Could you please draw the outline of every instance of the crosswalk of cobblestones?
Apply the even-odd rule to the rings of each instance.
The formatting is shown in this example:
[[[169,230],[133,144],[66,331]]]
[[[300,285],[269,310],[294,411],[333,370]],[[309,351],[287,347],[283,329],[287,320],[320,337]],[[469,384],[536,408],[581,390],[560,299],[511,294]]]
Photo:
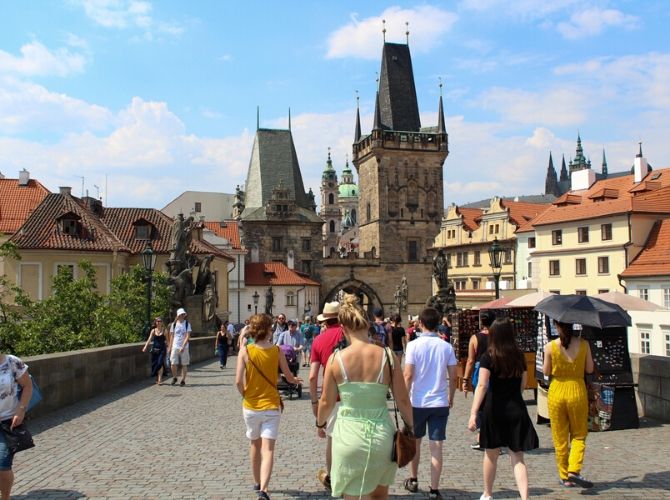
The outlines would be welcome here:
[[[149,380],[80,403],[30,422],[37,446],[16,456],[13,499],[44,499],[77,498],[106,499],[254,499],[241,410],[241,399],[234,386],[234,369],[236,358],[232,358],[227,369],[222,372],[214,361],[195,366],[189,376],[187,387],[157,386]],[[597,483],[592,490],[565,489],[558,486],[549,427],[537,426],[542,448],[527,455],[532,497],[552,499],[578,498],[586,494],[609,499],[629,498],[650,499],[670,498],[670,426],[643,419],[641,429],[590,434],[583,474]],[[316,479],[316,470],[323,465],[324,442],[316,437],[308,394],[306,390],[302,400],[287,401],[282,419],[270,492],[272,499],[329,498]],[[442,489],[443,497],[450,499],[480,498],[482,453],[469,449],[473,437],[466,429],[471,400],[458,393],[448,426]],[[413,496],[401,489],[406,470],[399,471],[391,491],[392,498],[419,499],[427,497],[429,451],[423,446],[419,482],[421,491]],[[508,460],[501,457],[493,498],[518,498]],[[531,405],[530,410],[534,419],[535,408]],[[308,379],[304,367],[301,376]]]

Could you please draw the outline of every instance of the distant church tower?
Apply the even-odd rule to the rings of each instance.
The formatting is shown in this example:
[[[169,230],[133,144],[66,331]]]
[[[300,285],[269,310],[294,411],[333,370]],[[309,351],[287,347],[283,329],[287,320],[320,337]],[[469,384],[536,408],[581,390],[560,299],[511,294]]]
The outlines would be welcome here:
[[[545,194],[551,194],[558,197],[562,194],[558,181],[557,174],[553,164],[553,160],[551,152],[550,152],[546,178],[545,183]]]
[[[578,134],[577,141],[576,154],[574,160],[570,161],[569,168],[570,175],[574,172],[579,170],[590,169],[591,167],[591,161],[584,156],[583,151],[581,140],[579,133]]]
[[[338,236],[342,217],[338,202],[338,193],[339,195],[337,173],[333,167],[330,150],[329,148],[326,166],[322,174],[321,187],[321,207],[319,215],[325,222],[323,226],[323,257],[328,257],[337,251]]]
[[[421,128],[410,50],[407,44],[384,43],[378,92],[376,98],[373,127],[370,135],[361,136],[359,111],[357,110],[355,137],[352,160],[358,172],[360,194],[358,215],[359,231],[359,255],[379,258],[382,262],[413,263],[430,262],[428,251],[439,231],[443,212],[443,165],[448,153],[448,138],[445,127],[442,99],[440,94],[437,127]],[[430,280],[427,280],[425,297],[430,296]]]
[[[338,203],[342,217],[342,230],[345,231],[358,225],[358,205],[359,201],[358,190],[358,186],[354,181],[354,177],[347,158],[345,166],[342,172],[342,179],[339,185],[338,192]]]

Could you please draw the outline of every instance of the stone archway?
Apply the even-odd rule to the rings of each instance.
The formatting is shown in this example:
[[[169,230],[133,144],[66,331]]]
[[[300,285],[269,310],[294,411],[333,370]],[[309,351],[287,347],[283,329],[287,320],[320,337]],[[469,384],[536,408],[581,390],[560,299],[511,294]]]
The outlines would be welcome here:
[[[340,290],[349,293],[357,295],[363,307],[367,311],[368,316],[372,317],[372,311],[376,308],[384,309],[383,304],[376,291],[366,283],[356,279],[349,278],[340,282],[336,285],[324,296],[320,310],[323,310],[323,306],[327,302],[337,301]]]

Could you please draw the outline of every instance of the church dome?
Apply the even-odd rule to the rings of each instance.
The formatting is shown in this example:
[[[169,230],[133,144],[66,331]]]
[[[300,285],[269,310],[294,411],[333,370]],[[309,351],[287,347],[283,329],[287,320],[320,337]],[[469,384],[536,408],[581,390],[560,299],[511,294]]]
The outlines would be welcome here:
[[[339,198],[351,198],[358,197],[358,186],[355,184],[340,184],[339,189]]]

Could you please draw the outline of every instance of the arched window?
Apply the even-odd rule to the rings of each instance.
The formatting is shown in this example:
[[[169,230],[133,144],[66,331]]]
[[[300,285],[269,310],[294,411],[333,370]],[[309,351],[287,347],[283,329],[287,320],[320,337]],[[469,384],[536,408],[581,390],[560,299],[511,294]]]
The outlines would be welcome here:
[[[331,220],[329,224],[329,231],[332,233],[336,232],[335,231],[335,221],[333,220]]]
[[[331,192],[328,196],[328,203],[332,205],[333,203],[334,205],[334,194],[332,193]]]
[[[356,224],[357,224],[357,211],[355,208],[351,210],[351,218],[353,223]]]

